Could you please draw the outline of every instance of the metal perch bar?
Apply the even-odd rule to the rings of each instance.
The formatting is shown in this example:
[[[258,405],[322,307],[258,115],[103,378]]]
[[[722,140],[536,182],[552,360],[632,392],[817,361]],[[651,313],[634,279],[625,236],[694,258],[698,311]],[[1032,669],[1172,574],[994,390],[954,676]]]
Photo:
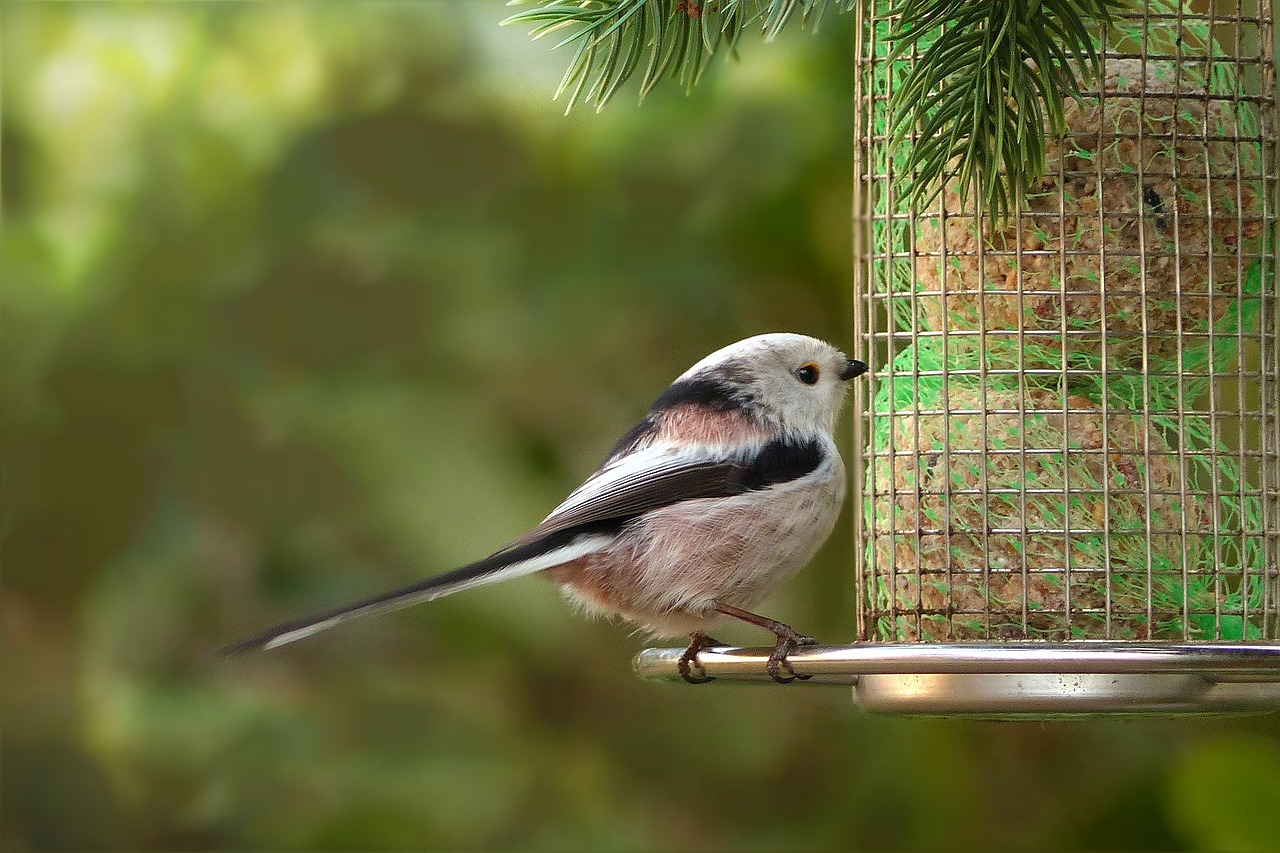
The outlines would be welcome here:
[[[865,711],[888,713],[970,715],[989,717],[1037,717],[1080,714],[1262,713],[1280,709],[1280,644],[1198,643],[1179,644],[1081,641],[1073,643],[973,644],[920,645],[892,644],[804,647],[787,658],[797,675],[810,677],[809,683],[853,685],[855,704]],[[764,681],[769,648],[716,647],[698,654],[702,670],[715,680]],[[679,681],[676,665],[682,649],[648,649],[637,656],[633,665],[640,678]]]
[[[1280,644],[1198,643],[1181,644],[1085,641],[1068,643],[906,645],[902,644],[879,644],[801,647],[786,658],[798,674],[813,676],[813,682],[852,684],[859,676],[881,674],[1041,674],[1066,670],[1083,674],[1197,674],[1218,682],[1256,682],[1280,684]],[[733,680],[768,680],[763,667],[773,647],[756,648],[721,646],[702,651],[697,659],[709,676]],[[680,680],[675,664],[684,648],[654,649],[643,650],[634,661],[635,672],[644,679]]]

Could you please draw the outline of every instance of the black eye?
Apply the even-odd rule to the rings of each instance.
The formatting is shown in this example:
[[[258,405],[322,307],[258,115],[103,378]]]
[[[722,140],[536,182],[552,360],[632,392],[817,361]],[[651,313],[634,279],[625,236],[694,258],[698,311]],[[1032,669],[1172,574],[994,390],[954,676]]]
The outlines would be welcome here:
[[[807,385],[814,385],[818,382],[820,375],[820,368],[815,362],[808,362],[803,365],[794,371],[794,375],[803,383]]]

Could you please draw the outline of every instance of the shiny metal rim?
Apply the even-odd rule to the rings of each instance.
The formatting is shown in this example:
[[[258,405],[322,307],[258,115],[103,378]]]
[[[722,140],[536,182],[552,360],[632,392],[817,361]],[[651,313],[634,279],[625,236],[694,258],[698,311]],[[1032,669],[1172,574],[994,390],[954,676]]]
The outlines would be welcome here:
[[[795,672],[829,683],[851,683],[861,675],[941,674],[1197,674],[1223,682],[1280,682],[1280,643],[1153,643],[1081,641],[1072,643],[974,644],[871,644],[805,647],[787,657]],[[764,679],[769,648],[716,647],[699,653],[698,660],[709,676],[727,679]],[[633,662],[638,675],[645,679],[678,680],[677,661],[683,649],[645,649]]]
[[[854,704],[868,712],[920,715],[955,715],[1006,718],[1099,714],[1118,715],[1260,713],[1280,709],[1280,682],[1220,682],[1196,673],[1120,675],[1098,674],[1001,674],[977,675],[861,675],[854,687]]]
[[[970,715],[990,717],[1035,717],[1084,714],[1257,713],[1280,709],[1280,644],[1154,644],[1085,641],[1059,644],[872,644],[849,646],[815,646],[799,650],[787,658],[797,675],[810,677],[797,683],[834,683],[854,686],[854,703],[864,710],[884,713]],[[698,661],[707,675],[724,681],[764,681],[769,648],[714,647],[699,654]],[[677,665],[682,649],[648,649],[638,655],[633,664],[640,678],[680,682]]]

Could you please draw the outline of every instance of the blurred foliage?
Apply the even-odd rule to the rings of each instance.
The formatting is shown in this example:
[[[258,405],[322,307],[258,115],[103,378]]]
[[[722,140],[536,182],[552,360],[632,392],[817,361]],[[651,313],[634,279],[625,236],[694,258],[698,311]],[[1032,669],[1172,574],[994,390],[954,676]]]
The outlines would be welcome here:
[[[561,61],[498,22],[501,2],[254,4],[6,3],[3,8],[4,538],[3,846],[4,850],[465,849],[739,850],[936,848],[1261,849],[1273,838],[1278,719],[1013,724],[872,718],[852,710],[847,689],[655,686],[634,680],[628,659],[644,642],[616,626],[573,619],[550,586],[533,577],[348,628],[277,653],[219,662],[212,650],[256,628],[481,556],[535,522],[594,466],[668,380],[709,350],[747,334],[792,328],[849,345],[850,21],[778,40],[732,74],[712,74],[691,98],[658,92],[645,106],[563,118],[550,99]],[[833,641],[853,636],[848,527],[765,611]],[[747,628],[729,640],[763,641]]]

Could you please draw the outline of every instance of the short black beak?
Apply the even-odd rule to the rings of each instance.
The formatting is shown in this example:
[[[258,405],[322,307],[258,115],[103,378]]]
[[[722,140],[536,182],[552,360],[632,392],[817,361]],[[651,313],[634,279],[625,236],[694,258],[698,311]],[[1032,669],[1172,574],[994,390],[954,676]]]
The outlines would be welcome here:
[[[839,378],[844,381],[850,380],[867,372],[869,368],[867,364],[861,361],[853,359],[848,359],[846,366],[839,374]]]

